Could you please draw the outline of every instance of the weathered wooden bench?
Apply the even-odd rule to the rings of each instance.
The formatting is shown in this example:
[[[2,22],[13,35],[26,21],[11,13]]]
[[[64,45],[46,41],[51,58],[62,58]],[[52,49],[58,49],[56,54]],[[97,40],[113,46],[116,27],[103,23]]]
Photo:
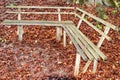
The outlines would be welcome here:
[[[22,21],[18,24],[21,24],[21,26],[19,25],[17,29],[18,30],[18,34],[19,40],[22,40],[23,29],[22,25],[28,24],[29,25],[33,24],[36,25],[41,25],[39,24],[43,25],[50,25],[50,23],[52,27],[52,25],[57,26],[56,31],[56,37],[58,38],[56,38],[59,42],[61,40],[62,32],[62,28],[58,27],[59,25],[60,27],[60,23],[62,23],[66,22],[65,23],[68,21],[63,21],[61,22],[61,14],[75,14],[72,12],[68,12],[60,11],[64,9],[67,10],[74,9],[74,7],[53,7],[47,6],[49,7],[43,6],[7,6],[5,7],[11,9],[15,9],[18,11],[10,11],[12,10],[6,11],[6,13],[11,14],[17,14],[18,16],[18,17],[16,21],[14,20],[7,20],[3,21],[3,25],[4,24],[8,25],[8,21],[9,22],[12,22],[10,23],[9,24],[10,25],[14,25],[16,24],[12,24],[15,23],[17,24],[18,21],[17,20]],[[25,22],[22,20],[22,14],[38,14],[36,15],[43,14],[47,14],[45,15],[50,14],[57,14],[58,16],[58,21],[52,22],[54,21],[42,21],[38,20],[40,21],[33,20],[31,21],[25,20]],[[38,11],[40,12],[36,11],[37,12],[33,11],[29,12],[31,11],[22,11],[22,9],[37,9],[41,10],[46,9],[54,9],[55,11],[48,12],[44,11],[45,12],[41,11],[42,12]],[[38,24],[39,21],[41,23]],[[23,21],[24,23],[21,22]],[[55,24],[52,24],[53,23]]]
[[[74,45],[76,49],[76,55],[75,68],[74,75],[77,76],[79,72],[79,69],[81,57],[84,61],[88,61],[87,62],[83,68],[83,73],[85,73],[91,62],[94,61],[93,70],[93,72],[95,72],[97,68],[97,64],[101,57],[103,60],[107,60],[107,57],[101,52],[99,48],[100,48],[102,44],[105,39],[110,40],[112,39],[107,35],[111,27],[113,30],[117,30],[117,27],[99,18],[94,16],[91,14],[87,13],[87,12],[82,10],[78,8],[70,7],[47,7],[31,6],[8,6],[8,8],[18,8],[18,12],[6,12],[9,13],[17,13],[18,15],[18,20],[6,20],[1,24],[8,25],[18,25],[19,40],[22,40],[23,29],[22,28],[23,25],[42,25],[51,26],[55,26],[63,28],[64,32],[63,40],[64,44],[65,47],[66,45],[66,34],[68,35]],[[101,37],[97,45],[96,45],[91,41],[90,40],[86,35],[82,33],[79,29],[80,26],[83,21],[95,30],[101,35]],[[58,21],[46,21],[30,20],[21,20],[21,14],[58,14]],[[23,12],[22,13],[21,8],[51,8],[56,9],[59,11],[57,12],[39,12]],[[71,21],[61,21],[61,14],[74,14],[76,18],[77,17],[80,18],[80,19],[77,26]],[[85,18],[86,15],[106,26],[104,32],[96,27],[96,26],[91,23],[86,19]],[[73,9],[73,12],[60,12],[60,9]],[[61,33],[58,32],[61,32],[60,29],[57,29],[57,34],[59,38]],[[78,12],[81,12],[82,14],[82,16],[79,15]],[[56,40],[60,40],[60,37],[59,39]]]
[[[87,62],[83,68],[82,72],[85,73],[92,61],[94,60],[93,69],[93,73],[97,72],[96,71],[98,62],[101,57],[103,60],[107,60],[107,58],[100,50],[100,48],[104,40],[107,39],[109,42],[111,39],[107,34],[109,33],[110,29],[112,29],[116,31],[118,31],[118,27],[113,25],[113,24],[107,22],[87,12],[79,8],[76,8],[76,11],[75,16],[79,18],[80,19],[78,23],[76,30],[75,27],[71,27],[74,28],[71,30],[75,29],[74,34],[77,34],[78,37],[79,35],[78,39],[76,37],[77,41],[79,39],[81,41],[77,42],[84,45],[80,45],[85,54],[89,57],[87,58],[89,58]],[[79,29],[80,26],[82,22],[86,23],[88,25],[93,29],[98,32],[101,36],[99,41],[98,41],[97,45],[93,44],[93,42],[89,41],[91,40],[87,38]],[[74,75],[78,75],[79,71],[80,59],[81,55],[80,54],[76,54],[76,59],[75,68]],[[96,25],[95,25],[88,20],[87,21],[86,16],[92,19],[96,22],[98,22],[103,25],[104,25],[103,28],[104,26],[104,31],[103,31],[96,27]],[[80,17],[79,12],[83,14],[81,15]]]

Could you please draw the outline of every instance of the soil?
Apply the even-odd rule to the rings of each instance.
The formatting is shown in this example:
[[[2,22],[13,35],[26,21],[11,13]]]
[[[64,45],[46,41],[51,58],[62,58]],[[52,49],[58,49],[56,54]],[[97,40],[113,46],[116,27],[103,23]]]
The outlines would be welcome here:
[[[23,40],[21,41],[20,42],[17,38],[17,33],[16,35],[17,30],[16,26],[8,26],[0,25],[0,80],[120,80],[120,35],[118,32],[111,29],[109,33],[109,36],[113,39],[110,41],[105,40],[100,48],[103,53],[108,57],[107,61],[100,60],[98,66],[97,71],[94,75],[92,72],[92,63],[86,73],[84,73],[84,74],[80,72],[77,78],[74,78],[73,74],[75,61],[75,55],[76,51],[74,46],[71,44],[69,44],[70,39],[67,36],[67,46],[63,48],[63,43],[61,40],[60,42],[56,41],[56,28],[54,27],[48,26],[50,27],[42,26],[24,26],[24,31]],[[10,14],[12,15],[10,15],[5,13],[6,9],[5,6],[11,4],[21,5],[38,6],[79,6],[71,3],[67,4],[60,1],[62,0],[1,0],[0,3],[0,22],[1,22],[5,19],[16,19],[17,15]],[[96,44],[99,40],[99,36],[98,33],[91,28],[86,24],[83,22],[80,28],[81,31],[87,36],[88,36],[91,41]],[[109,18],[105,21],[107,21],[119,27],[120,29],[120,20],[119,15],[120,17],[120,11],[119,11],[115,14],[111,14],[114,9],[110,8],[105,8],[107,14]],[[22,15],[24,20],[25,19],[32,19],[39,20],[37,19],[46,20],[57,20],[57,15]],[[79,7],[97,16],[97,12],[95,12],[96,6],[90,7],[84,5]],[[67,15],[62,15],[62,20],[72,20],[77,26],[77,24],[79,20],[80,19],[74,18],[74,16]],[[85,63],[86,62],[82,61],[80,66],[80,70],[82,69]]]

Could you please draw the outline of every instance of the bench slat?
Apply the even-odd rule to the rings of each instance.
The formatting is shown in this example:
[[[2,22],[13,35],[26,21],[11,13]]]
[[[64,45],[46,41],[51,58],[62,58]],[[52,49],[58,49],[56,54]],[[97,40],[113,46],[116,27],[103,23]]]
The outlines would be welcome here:
[[[99,48],[92,43],[81,31],[76,28],[74,27],[76,26],[71,26],[76,30],[74,31],[78,31],[79,32],[79,36],[80,35],[85,39],[83,40],[87,40],[86,41],[98,54],[103,60],[107,60],[107,57],[101,52]]]
[[[66,32],[70,38],[77,50],[85,62],[86,61],[89,59],[87,57],[83,52],[79,46],[78,43],[77,44],[74,38],[73,38],[71,34],[66,28],[65,26],[64,28],[65,24],[63,27]]]
[[[60,26],[69,24],[73,25],[74,23],[71,21],[46,21],[32,20],[5,20],[1,23],[4,25],[40,25],[53,26]]]
[[[86,53],[87,57],[91,60],[95,59],[94,58],[87,49],[78,38],[78,37],[75,32],[77,32],[75,30],[70,27],[72,26],[66,26],[66,30],[67,28],[71,34],[71,35],[80,46],[82,50]],[[99,56],[98,57],[99,59]]]
[[[94,49],[85,41],[87,40],[83,40],[85,39],[80,35],[78,34],[80,33],[73,28],[79,29],[77,27],[73,26],[69,27],[71,28],[71,31],[72,29],[75,34],[74,36],[77,36],[79,40],[81,43],[79,44],[81,48],[82,47],[83,47],[87,49],[88,51],[89,52],[85,54],[88,55],[90,54],[92,57],[93,55],[96,60],[100,60],[100,58],[96,51],[94,51]],[[87,50],[82,50],[85,51]],[[81,45],[82,44],[84,45]]]

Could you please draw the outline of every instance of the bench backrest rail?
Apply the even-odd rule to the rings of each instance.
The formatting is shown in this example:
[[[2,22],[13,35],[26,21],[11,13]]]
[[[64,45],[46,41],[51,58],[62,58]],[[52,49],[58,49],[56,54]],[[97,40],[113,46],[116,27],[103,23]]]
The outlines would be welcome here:
[[[79,11],[85,14],[99,22],[103,24],[108,27],[112,28],[114,30],[118,30],[118,27],[117,27],[110,23],[106,21],[104,21],[104,20],[93,15],[79,8],[75,8],[78,10],[76,11]]]
[[[6,13],[10,13],[19,14],[17,15],[22,14],[57,14],[58,16],[58,21],[60,21],[61,15],[62,14],[74,14],[74,12],[71,12],[61,11],[61,9],[66,9],[64,10],[71,9],[72,9],[72,11],[76,8],[72,7],[53,7],[39,6],[7,6],[7,8],[15,8],[19,10],[17,11],[6,11]],[[20,10],[23,9],[54,9],[58,11],[50,12],[27,12]]]
[[[35,9],[33,8],[37,9],[35,8],[43,9],[47,9],[45,8],[52,9],[59,9],[57,8],[64,9],[75,9],[75,7],[58,7],[60,6],[56,7],[46,6],[6,6],[6,8],[28,8],[28,9],[32,8]]]
[[[26,14],[60,14],[58,13],[63,14],[74,14],[74,12],[16,12],[10,11],[6,11],[6,13],[10,13],[19,14],[17,13]]]

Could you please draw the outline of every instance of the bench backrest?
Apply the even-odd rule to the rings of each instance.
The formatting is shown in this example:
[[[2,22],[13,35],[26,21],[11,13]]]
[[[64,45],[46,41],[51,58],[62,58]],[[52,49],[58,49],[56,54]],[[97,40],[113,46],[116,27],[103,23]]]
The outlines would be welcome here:
[[[72,7],[57,7],[43,6],[8,6],[5,8],[14,8],[18,10],[16,11],[6,11],[6,13],[13,13],[18,14],[18,20],[21,20],[21,14],[57,14],[58,16],[58,21],[61,21],[61,14],[72,14],[73,16],[74,12],[71,12],[76,8]],[[46,9],[50,9],[48,10],[54,9],[54,11],[48,11],[50,12],[46,11],[48,12],[44,11],[37,12],[35,11],[33,12],[29,11],[25,12],[27,11],[22,11],[22,9],[40,9],[38,10],[42,9],[45,10]],[[71,11],[64,11],[66,10],[73,10]]]
[[[109,40],[110,42],[111,38],[107,35],[109,33],[110,29],[116,30],[117,32],[118,29],[119,28],[110,23],[106,21],[104,21],[104,20],[89,13],[79,8],[76,8],[76,11],[75,16],[76,16],[81,19],[79,21],[77,27],[78,28],[79,28],[83,20],[83,22],[84,22],[91,27],[101,35],[101,37],[98,43],[97,44],[98,49],[100,47],[101,47],[102,44],[105,39]],[[102,27],[104,27],[104,31],[103,31],[96,27],[96,25],[93,25],[90,21],[85,18],[86,16],[91,18],[92,19],[96,22],[101,24],[105,26]],[[82,13],[82,16],[79,15],[79,12]]]

